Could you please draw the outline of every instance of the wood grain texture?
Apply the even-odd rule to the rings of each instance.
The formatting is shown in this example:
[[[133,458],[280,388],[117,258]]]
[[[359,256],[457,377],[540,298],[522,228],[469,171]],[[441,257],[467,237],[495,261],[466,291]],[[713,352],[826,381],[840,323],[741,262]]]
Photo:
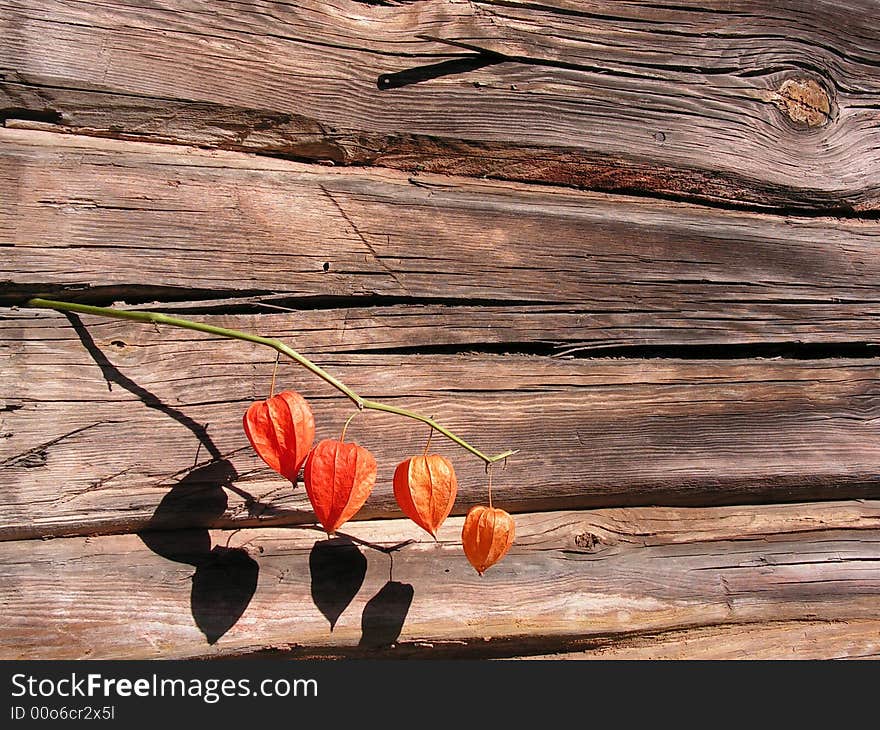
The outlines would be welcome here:
[[[0,0],[0,414],[0,658],[430,657],[677,658],[869,658],[880,654],[880,365],[874,343],[880,342],[880,52],[875,2],[783,1],[417,0],[410,2],[238,2]],[[266,396],[274,357],[266,348],[175,330],[15,307],[36,294],[154,309],[284,339],[365,395],[430,414],[485,451],[521,450],[494,478],[494,502],[515,514],[518,538],[510,554],[480,579],[460,551],[462,514],[487,498],[482,463],[438,438],[433,444],[457,466],[460,496],[436,543],[400,515],[390,485],[395,464],[425,447],[423,425],[374,412],[354,419],[347,436],[374,451],[380,479],[364,510],[331,542],[316,527],[303,487],[274,475],[253,453],[240,426],[247,405]],[[301,369],[284,364],[278,386],[300,390],[315,408],[319,438],[336,436],[352,408],[340,395]]]
[[[544,348],[544,352],[598,352],[627,347],[685,347],[720,344],[874,343],[880,339],[880,259],[874,254],[880,240],[880,222],[779,216],[714,210],[690,205],[518,185],[372,171],[332,170],[234,153],[222,153],[4,129],[0,134],[0,183],[12,193],[0,200],[1,292],[10,301],[39,293],[104,301],[119,298],[168,301],[239,297],[215,306],[227,309],[260,301],[298,307],[347,307],[344,323],[332,337],[313,337],[314,347],[342,351],[470,345]],[[340,311],[325,312],[325,329],[336,329]],[[358,300],[400,306],[357,310]]]
[[[218,3],[208,12],[176,0],[146,3],[18,2],[4,8],[0,59],[3,117],[57,121],[78,132],[200,143],[344,164],[366,164],[689,198],[714,203],[866,212],[878,210],[880,45],[874,32],[875,6],[867,0],[804,3],[788,0],[770,7],[764,2],[547,2],[428,0],[391,6],[351,1]],[[424,35],[466,43],[476,51],[424,39]]]
[[[460,546],[461,518],[450,518],[434,542],[406,520],[357,523],[345,528],[350,537],[329,545],[311,529],[258,529],[232,533],[200,531],[0,543],[0,601],[5,607],[0,646],[1,658],[112,658],[203,657],[263,653],[288,655],[501,656],[593,649],[632,651],[633,644],[668,652],[668,632],[703,632],[692,655],[706,655],[706,635],[774,632],[775,645],[761,653],[781,658],[806,641],[813,656],[869,654],[877,651],[876,617],[880,599],[880,505],[849,503],[680,510],[642,509],[518,515],[518,539],[507,558],[479,577],[467,563]],[[834,635],[824,648],[804,638],[804,630]],[[688,656],[687,645],[678,644],[678,656]]]
[[[720,504],[877,496],[880,459],[876,425],[880,390],[880,370],[875,360],[740,360],[718,361],[575,359],[504,355],[369,355],[317,353],[315,359],[361,394],[431,415],[488,453],[520,449],[506,470],[495,478],[497,502],[515,511],[639,504]],[[265,467],[247,445],[240,419],[250,402],[266,397],[274,357],[265,347],[92,317],[73,325],[60,314],[39,311],[1,320],[4,366],[0,371],[3,400],[0,479],[6,499],[0,510],[0,537],[10,538],[175,526],[313,522],[303,488],[289,484]],[[394,416],[367,412],[354,421],[348,436],[373,450],[379,463],[379,482],[361,517],[399,516],[390,486],[395,464],[424,448],[425,427]],[[314,405],[320,438],[336,436],[353,406],[312,375],[292,364],[281,368],[279,386],[298,390]],[[207,322],[282,336],[311,330],[307,314],[205,316]],[[456,513],[485,498],[483,463],[441,440],[436,446],[454,460],[461,484]],[[332,340],[321,327],[305,337],[303,351],[310,356],[309,342]]]

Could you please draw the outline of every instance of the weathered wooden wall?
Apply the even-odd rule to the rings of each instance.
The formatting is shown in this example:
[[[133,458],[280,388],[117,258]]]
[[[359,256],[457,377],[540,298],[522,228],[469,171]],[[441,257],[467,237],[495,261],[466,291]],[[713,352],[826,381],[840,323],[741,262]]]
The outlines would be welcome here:
[[[294,656],[863,657],[880,653],[880,359],[880,47],[873,2],[641,2],[449,0],[301,3],[16,2],[0,7],[0,601],[0,657],[203,657],[268,653]],[[461,495],[436,544],[400,516],[389,485],[396,462],[423,446],[423,427],[372,412],[353,421],[351,434],[378,456],[379,482],[359,519],[329,544],[316,530],[302,486],[282,482],[252,453],[240,428],[243,409],[266,394],[274,358],[263,348],[186,332],[23,307],[35,295],[158,310],[282,338],[366,395],[430,413],[487,451],[521,450],[495,478],[495,501],[516,514],[519,536],[510,556],[479,578],[460,552],[461,515],[485,496],[482,464],[444,443],[460,475]],[[320,437],[337,433],[351,405],[304,371],[284,363],[279,378],[314,402]]]

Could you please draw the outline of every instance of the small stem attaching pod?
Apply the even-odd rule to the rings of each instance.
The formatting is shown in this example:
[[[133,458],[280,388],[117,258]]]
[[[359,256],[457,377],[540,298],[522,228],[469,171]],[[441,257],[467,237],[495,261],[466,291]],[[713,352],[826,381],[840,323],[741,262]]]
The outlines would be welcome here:
[[[270,385],[269,398],[271,399],[274,394],[275,385],[278,366],[280,358],[280,353],[276,353],[276,356],[272,374]]]
[[[345,440],[346,433],[350,423],[354,418],[361,411],[356,411],[350,415],[346,421],[342,429],[339,441],[342,444]]]
[[[427,456],[428,450],[429,450],[434,431],[434,427],[431,427],[429,433],[423,453],[423,456]]]

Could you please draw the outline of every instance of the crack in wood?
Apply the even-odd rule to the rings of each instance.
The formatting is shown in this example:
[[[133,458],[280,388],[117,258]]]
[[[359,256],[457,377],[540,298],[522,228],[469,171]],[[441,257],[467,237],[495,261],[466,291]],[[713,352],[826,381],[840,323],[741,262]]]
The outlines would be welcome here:
[[[409,296],[409,292],[398,276],[398,274],[386,264],[366,236],[352,219],[336,198],[331,194],[322,183],[319,187],[325,196],[329,199],[345,221],[349,224],[353,231],[368,250],[373,259],[395,282],[403,293]]]
[[[42,109],[22,107],[6,107],[0,109],[0,125],[5,126],[10,120],[25,121],[29,121],[55,125],[59,125],[63,123],[63,118],[60,112],[53,109],[46,108]]]
[[[48,459],[48,449],[57,444],[76,435],[102,425],[117,424],[122,422],[117,420],[103,420],[75,429],[6,459],[0,462],[0,467],[21,467],[30,468],[44,466]]]
[[[114,479],[129,472],[133,467],[129,466],[119,470],[111,474],[92,481],[86,488],[81,491],[65,495],[56,500],[56,504],[60,505],[68,503],[77,499],[84,495],[95,491],[101,489]]]
[[[871,342],[810,343],[798,342],[722,343],[694,345],[684,343],[673,345],[610,345],[599,343],[578,346],[557,342],[512,341],[482,342],[473,340],[463,344],[395,346],[391,347],[349,348],[347,354],[423,355],[499,354],[578,359],[604,358],[710,360],[744,360],[758,358],[783,358],[793,360],[817,360],[843,358],[874,360],[880,356],[880,344]]]

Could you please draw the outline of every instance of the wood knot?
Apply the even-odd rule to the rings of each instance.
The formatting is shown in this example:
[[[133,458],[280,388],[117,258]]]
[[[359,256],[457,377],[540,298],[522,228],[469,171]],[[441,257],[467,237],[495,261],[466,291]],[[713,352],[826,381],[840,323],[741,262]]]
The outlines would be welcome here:
[[[816,127],[824,125],[830,120],[831,110],[831,101],[826,91],[814,80],[807,78],[789,78],[783,82],[779,89],[768,94],[767,100],[777,106],[793,123],[810,127]]]
[[[600,542],[600,537],[590,532],[586,531],[576,535],[574,539],[574,543],[579,548],[591,552],[596,549]]]

